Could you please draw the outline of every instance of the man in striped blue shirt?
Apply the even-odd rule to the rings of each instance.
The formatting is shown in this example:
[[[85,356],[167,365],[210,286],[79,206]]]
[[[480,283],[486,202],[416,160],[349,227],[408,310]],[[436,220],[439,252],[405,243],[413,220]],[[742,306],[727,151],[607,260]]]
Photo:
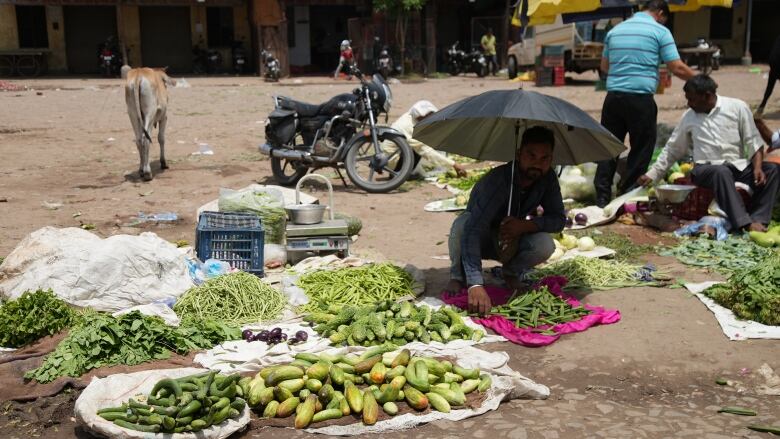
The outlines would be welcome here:
[[[619,193],[624,193],[636,186],[637,179],[645,173],[650,163],[656,140],[657,107],[653,98],[659,82],[658,66],[661,62],[666,63],[671,73],[686,81],[696,74],[681,60],[671,33],[664,25],[670,14],[667,2],[663,0],[650,0],[644,11],[637,13],[631,18],[613,28],[606,36],[600,70],[607,74],[607,95],[603,104],[601,123],[622,142],[629,134],[631,147],[627,162],[627,170],[618,185]],[[612,195],[612,185],[617,166],[617,159],[599,162],[594,182],[597,196],[597,205],[602,207],[610,202]]]

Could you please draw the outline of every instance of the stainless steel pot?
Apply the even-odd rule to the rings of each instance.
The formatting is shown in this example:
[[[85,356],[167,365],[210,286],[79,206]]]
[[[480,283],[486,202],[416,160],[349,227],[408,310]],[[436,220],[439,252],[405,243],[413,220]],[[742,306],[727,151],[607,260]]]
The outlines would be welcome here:
[[[317,224],[323,221],[325,210],[329,210],[330,220],[334,220],[333,190],[330,181],[325,177],[319,174],[308,174],[301,178],[296,185],[296,204],[286,206],[285,208],[291,221],[295,224],[308,225]],[[300,189],[302,182],[311,178],[320,179],[326,183],[329,193],[329,206],[314,204],[300,204]]]
[[[687,197],[696,187],[692,185],[678,185],[670,184],[668,185],[661,185],[656,187],[656,194],[658,199],[663,202],[676,204],[678,203],[682,203]]]
[[[292,205],[285,208],[291,221],[295,224],[310,225],[322,222],[327,206],[314,204],[300,204],[298,205]]]

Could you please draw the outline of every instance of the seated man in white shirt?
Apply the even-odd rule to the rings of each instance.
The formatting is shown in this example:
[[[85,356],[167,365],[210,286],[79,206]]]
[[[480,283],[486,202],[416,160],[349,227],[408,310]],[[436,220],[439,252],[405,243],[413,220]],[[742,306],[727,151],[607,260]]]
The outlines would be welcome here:
[[[685,113],[656,162],[646,174],[639,178],[639,182],[646,186],[662,178],[674,163],[692,153],[695,165],[690,175],[695,185],[713,190],[718,205],[725,211],[734,230],[765,231],[771,219],[772,210],[780,185],[780,171],[772,164],[763,162],[763,146],[748,105],[743,101],[718,95],[716,82],[706,75],[698,75],[686,82],[684,89],[689,108]],[[735,182],[740,182],[750,186],[754,191],[751,201],[751,209],[749,213],[735,187]]]

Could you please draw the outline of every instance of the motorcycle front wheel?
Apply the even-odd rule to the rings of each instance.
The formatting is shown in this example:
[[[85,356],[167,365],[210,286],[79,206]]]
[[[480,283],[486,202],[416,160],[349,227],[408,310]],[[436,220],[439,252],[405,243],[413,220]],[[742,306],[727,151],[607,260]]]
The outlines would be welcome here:
[[[278,183],[284,186],[290,186],[296,184],[308,171],[308,167],[300,162],[275,157],[271,157],[271,168],[274,177]]]
[[[488,72],[488,68],[487,65],[481,64],[476,68],[476,73],[478,77],[482,78],[486,76]]]
[[[371,136],[363,136],[353,144],[347,154],[344,164],[347,173],[350,179],[355,185],[369,193],[384,193],[389,192],[401,186],[410,176],[414,167],[414,152],[403,136],[389,136],[385,138],[379,137],[380,142],[386,140],[394,145],[383,148],[387,156],[387,162],[380,169],[376,169],[378,165]]]

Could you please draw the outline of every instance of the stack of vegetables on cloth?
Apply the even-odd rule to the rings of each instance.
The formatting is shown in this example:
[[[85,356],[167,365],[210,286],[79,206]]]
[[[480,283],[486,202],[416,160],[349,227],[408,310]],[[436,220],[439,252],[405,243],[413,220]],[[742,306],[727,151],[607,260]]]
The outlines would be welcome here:
[[[533,347],[549,345],[556,341],[564,334],[580,332],[597,325],[617,323],[621,317],[619,311],[583,304],[573,297],[566,295],[563,290],[567,282],[566,278],[561,276],[554,276],[545,278],[533,285],[529,291],[517,292],[493,286],[485,287],[494,306],[485,317],[475,318],[475,322],[493,330],[514,343]],[[468,308],[470,298],[465,294],[454,296],[443,293],[442,298],[445,302],[461,308]]]
[[[482,259],[496,259],[502,262],[505,282],[514,289],[522,286],[526,272],[549,258],[555,247],[550,233],[559,233],[565,226],[565,216],[559,184],[552,165],[570,165],[614,158],[626,149],[605,128],[580,109],[562,100],[537,93],[519,90],[488,92],[456,102],[415,126],[415,138],[439,149],[482,160],[509,161],[504,165],[493,169],[472,189],[466,212],[456,219],[450,232],[449,249],[451,264],[451,279],[446,288],[448,293],[458,293],[463,287],[468,287],[470,309],[486,313],[492,306],[482,275]],[[539,206],[545,210],[543,215],[530,220],[524,218]]]

